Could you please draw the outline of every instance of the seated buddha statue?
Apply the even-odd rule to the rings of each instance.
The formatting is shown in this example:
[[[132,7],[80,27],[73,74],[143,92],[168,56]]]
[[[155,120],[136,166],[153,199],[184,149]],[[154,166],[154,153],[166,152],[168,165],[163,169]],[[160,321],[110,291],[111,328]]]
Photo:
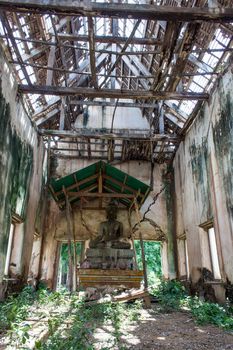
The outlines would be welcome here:
[[[126,249],[130,249],[131,245],[128,239],[123,236],[123,224],[117,220],[117,206],[114,202],[110,202],[106,209],[107,221],[101,222],[98,231],[98,236],[94,239],[90,241],[89,248],[105,248]]]

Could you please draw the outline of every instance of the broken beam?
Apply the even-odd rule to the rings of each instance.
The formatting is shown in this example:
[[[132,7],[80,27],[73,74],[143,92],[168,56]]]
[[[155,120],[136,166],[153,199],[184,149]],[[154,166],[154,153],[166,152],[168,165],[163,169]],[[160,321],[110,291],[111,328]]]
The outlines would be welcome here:
[[[128,37],[116,37],[108,35],[106,36],[95,35],[94,38],[95,42],[102,43],[107,43],[111,44],[112,43],[121,44],[125,44],[125,43],[128,39]],[[156,38],[145,38],[133,37],[130,42],[131,44],[146,45],[161,45],[162,41]],[[59,40],[70,41],[84,42],[88,42],[90,40],[89,39],[88,35],[82,35],[64,34],[60,34],[59,32],[58,36]],[[118,51],[117,54],[119,54]]]
[[[140,133],[131,134],[133,133],[127,134],[105,133],[101,133],[97,131],[92,131],[94,132],[88,131],[80,132],[75,132],[63,130],[58,130],[40,129],[39,132],[42,136],[53,136],[73,138],[82,137],[83,139],[87,138],[94,139],[110,139],[129,140],[133,140],[152,141],[150,142],[159,141],[178,142],[182,139],[180,137],[167,134],[162,135],[160,134],[155,134],[151,136],[147,135],[149,134],[149,130],[148,129],[148,134],[144,133],[138,134]]]
[[[149,20],[180,21],[186,22],[193,21],[227,22],[231,22],[233,18],[233,9],[229,8],[215,7],[217,8],[184,7],[160,6],[145,4],[124,4],[110,3],[105,3],[89,2],[88,5],[76,1],[56,0],[49,0],[45,1],[39,0],[0,0],[0,9],[15,12],[50,13],[54,15],[76,15],[98,17],[110,17],[144,19]]]
[[[95,98],[102,98],[137,99],[149,99],[151,98],[157,100],[207,100],[209,97],[209,93],[178,92],[160,91],[161,92],[148,90],[136,90],[112,89],[101,89],[101,90],[89,88],[79,87],[60,87],[54,86],[32,85],[27,85],[19,84],[18,87],[19,92],[24,93],[36,94],[40,94],[62,96],[77,96]]]
[[[93,19],[90,17],[88,17],[88,30],[89,44],[90,60],[90,64],[92,76],[92,83],[93,85],[97,90],[98,86],[98,85],[96,73],[96,68],[95,49],[95,43],[94,34]]]

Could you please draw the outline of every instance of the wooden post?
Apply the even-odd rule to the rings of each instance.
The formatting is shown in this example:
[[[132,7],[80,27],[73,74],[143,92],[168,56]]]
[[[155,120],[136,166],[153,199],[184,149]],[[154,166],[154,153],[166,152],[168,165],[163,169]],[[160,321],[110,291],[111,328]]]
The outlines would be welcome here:
[[[57,287],[59,267],[60,259],[61,247],[61,243],[59,242],[57,242],[56,255],[54,264],[54,268],[53,285],[53,290],[56,291]]]
[[[142,237],[141,231],[139,231],[139,235],[141,248],[142,258],[143,267],[144,279],[144,287],[147,291],[148,285],[147,273],[145,257],[144,245]],[[140,224],[141,218],[140,220],[140,215],[137,202],[136,199],[134,201],[136,214],[138,219],[138,223],[140,227],[141,226]]]
[[[143,267],[144,277],[144,287],[147,291],[148,288],[148,284],[147,273],[146,265],[145,256],[144,245],[141,232],[140,230],[139,235],[141,248],[142,258]]]
[[[74,293],[77,289],[77,253],[76,248],[75,231],[75,226],[74,215],[72,212],[72,223],[73,239],[73,251],[74,263],[73,280],[74,280],[73,287],[73,288]]]
[[[134,242],[132,229],[131,220],[131,212],[129,208],[128,215],[128,220],[130,228],[131,239],[134,253],[134,257],[136,269],[138,270],[138,265],[136,251]]]
[[[68,288],[70,292],[73,290],[73,261],[72,256],[71,239],[72,239],[71,224],[70,205],[66,191],[64,185],[63,187],[63,191],[65,196],[66,204],[66,213],[67,225],[68,243],[68,249],[69,263],[68,282]]]

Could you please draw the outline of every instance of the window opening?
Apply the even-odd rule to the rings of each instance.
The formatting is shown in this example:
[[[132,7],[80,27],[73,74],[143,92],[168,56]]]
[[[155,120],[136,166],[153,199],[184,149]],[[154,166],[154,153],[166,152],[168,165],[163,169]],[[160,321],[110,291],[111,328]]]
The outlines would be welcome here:
[[[214,227],[212,227],[208,229],[208,234],[210,249],[211,260],[212,266],[212,270],[215,279],[221,279],[221,275],[220,271],[218,255],[217,249],[216,238],[215,234]]]
[[[13,223],[11,223],[9,236],[8,241],[7,251],[5,263],[4,274],[6,276],[10,275],[9,274],[9,270],[11,255],[12,251],[13,237],[14,239],[15,224]]]
[[[162,274],[161,261],[161,243],[157,241],[144,241],[144,246],[146,265],[147,266],[148,284],[149,286],[157,284]],[[135,240],[135,245],[137,261],[139,270],[143,270],[142,259],[140,242],[139,240]]]

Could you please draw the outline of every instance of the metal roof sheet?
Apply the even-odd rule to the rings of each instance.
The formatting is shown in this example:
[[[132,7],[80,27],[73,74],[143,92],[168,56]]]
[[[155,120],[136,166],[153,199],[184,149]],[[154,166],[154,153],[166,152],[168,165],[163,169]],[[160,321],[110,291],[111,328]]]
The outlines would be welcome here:
[[[101,197],[118,198],[121,203],[128,207],[133,203],[134,199],[136,199],[139,207],[143,204],[150,191],[150,187],[144,183],[122,171],[110,165],[103,161],[99,161],[64,177],[58,180],[52,179],[49,186],[50,191],[53,197],[58,204],[61,210],[65,208],[65,195],[67,193],[70,203],[80,201],[81,197],[89,196],[94,198],[97,197]]]

